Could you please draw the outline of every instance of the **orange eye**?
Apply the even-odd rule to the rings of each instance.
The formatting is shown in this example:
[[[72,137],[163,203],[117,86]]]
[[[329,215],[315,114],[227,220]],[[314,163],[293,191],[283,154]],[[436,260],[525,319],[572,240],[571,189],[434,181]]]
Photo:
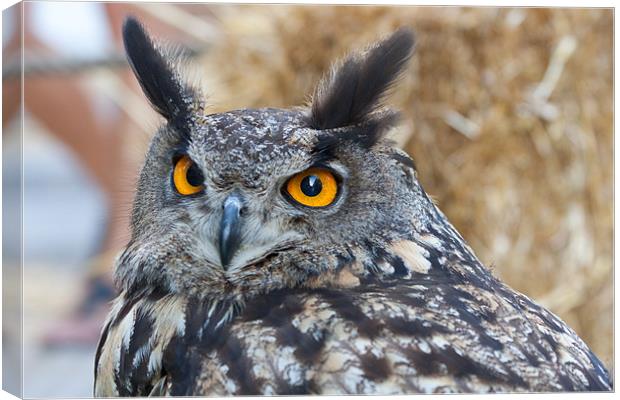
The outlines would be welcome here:
[[[338,190],[338,185],[336,179],[332,173],[328,170],[320,168],[310,168],[307,170],[297,174],[290,178],[286,185],[286,191],[293,199],[304,206],[313,207],[324,207],[330,205],[335,200]]]
[[[173,173],[173,180],[176,190],[183,195],[189,195],[196,194],[205,188],[203,184],[204,178],[198,166],[193,162],[189,156],[184,155],[176,161]]]

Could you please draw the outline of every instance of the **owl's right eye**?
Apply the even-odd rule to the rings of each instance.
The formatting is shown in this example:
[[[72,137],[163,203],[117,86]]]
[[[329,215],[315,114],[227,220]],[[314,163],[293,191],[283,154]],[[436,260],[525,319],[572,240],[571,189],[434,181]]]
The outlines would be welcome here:
[[[183,155],[175,162],[173,174],[173,180],[175,188],[180,195],[190,195],[198,193],[204,189],[204,178],[200,169],[189,156]]]

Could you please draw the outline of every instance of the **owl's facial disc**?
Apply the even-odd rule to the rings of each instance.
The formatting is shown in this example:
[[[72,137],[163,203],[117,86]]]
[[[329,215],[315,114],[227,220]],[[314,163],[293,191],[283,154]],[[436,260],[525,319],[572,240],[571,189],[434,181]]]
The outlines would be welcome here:
[[[290,177],[282,187],[281,194],[293,206],[307,209],[316,208],[323,209],[333,204],[338,197],[341,178],[328,168],[311,167]],[[228,194],[222,204],[222,214],[219,226],[219,255],[222,267],[226,270],[233,258],[243,243],[245,233],[245,221],[248,211],[247,200],[240,190],[235,190]],[[244,239],[253,241],[261,237],[269,237],[270,227],[258,224],[258,230]],[[253,243],[244,243],[250,247]]]
[[[260,204],[264,202],[242,189],[237,188],[227,194],[221,202],[221,215],[217,232],[217,247],[219,251],[219,259],[224,270],[233,270],[256,262],[273,253],[278,252],[292,245],[297,238],[296,232],[287,227],[286,218],[282,219],[282,214],[277,213],[270,217],[260,216],[266,214],[264,209],[250,207],[252,202]],[[311,167],[288,178],[277,193],[278,200],[288,203],[288,207],[292,206],[294,210],[283,214],[289,216],[311,211],[312,209],[325,211],[335,203],[341,193],[339,189],[342,178],[334,172],[327,168]]]

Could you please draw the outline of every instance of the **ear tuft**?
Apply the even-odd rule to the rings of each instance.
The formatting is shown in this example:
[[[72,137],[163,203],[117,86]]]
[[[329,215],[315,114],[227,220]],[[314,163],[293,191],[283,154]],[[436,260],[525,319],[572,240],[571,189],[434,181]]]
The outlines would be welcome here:
[[[364,54],[360,56],[355,55],[348,58],[329,76],[320,83],[315,92],[312,104],[311,119],[311,126],[316,129],[332,129],[360,123],[365,121],[380,105],[381,98],[399,76],[413,53],[415,40],[412,31],[402,27],[386,39],[372,47]]]
[[[128,17],[125,21],[123,27],[123,39],[128,61],[144,93],[154,109],[172,124],[182,124],[189,115],[188,102],[189,91],[181,82],[172,66],[153,42],[142,25],[134,17]]]

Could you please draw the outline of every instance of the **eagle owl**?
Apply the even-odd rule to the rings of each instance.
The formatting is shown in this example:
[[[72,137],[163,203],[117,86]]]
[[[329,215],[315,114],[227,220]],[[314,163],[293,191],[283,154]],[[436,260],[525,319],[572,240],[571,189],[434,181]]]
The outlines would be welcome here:
[[[414,49],[413,33],[402,28],[380,42],[341,61],[318,86],[308,107],[247,109],[209,115],[200,92],[181,79],[173,61],[151,39],[138,21],[129,18],[122,29],[129,62],[148,100],[166,122],[154,135],[139,177],[131,221],[132,237],[116,261],[116,279],[120,291],[104,328],[95,357],[95,396],[305,394],[389,394],[427,392],[588,391],[611,390],[611,379],[602,364],[575,332],[556,316],[495,278],[422,189],[412,159],[384,136],[397,122],[398,113],[381,106],[381,99],[402,72]]]

